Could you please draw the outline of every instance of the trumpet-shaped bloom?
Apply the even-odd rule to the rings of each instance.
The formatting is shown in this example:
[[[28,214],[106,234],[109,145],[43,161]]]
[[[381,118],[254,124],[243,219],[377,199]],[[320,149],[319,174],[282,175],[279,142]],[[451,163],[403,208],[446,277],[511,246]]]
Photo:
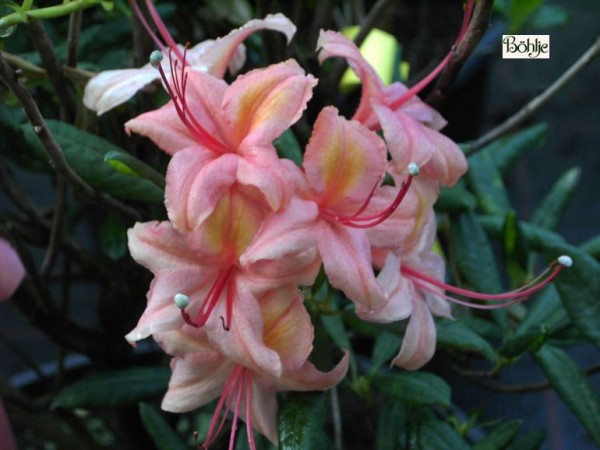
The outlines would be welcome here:
[[[386,147],[382,139],[362,125],[339,116],[335,108],[329,107],[323,109],[316,121],[313,132],[304,156],[304,176],[298,174],[295,178],[297,198],[292,199],[285,210],[270,217],[244,257],[247,262],[265,258],[276,259],[309,247],[313,241],[317,247],[327,276],[333,286],[342,290],[357,306],[357,313],[374,309],[385,298],[376,281],[372,267],[370,243],[365,229],[379,219],[369,217],[364,228],[360,218],[365,206],[382,180],[386,166]]]
[[[316,83],[313,77],[305,74],[295,61],[291,60],[262,69],[257,69],[239,77],[229,86],[222,80],[205,73],[195,72],[181,72],[182,77],[173,87],[173,100],[158,110],[146,113],[126,123],[126,129],[150,138],[162,149],[173,157],[167,170],[166,203],[170,219],[179,230],[186,231],[196,228],[211,213],[220,197],[235,182],[256,188],[264,197],[272,209],[278,209],[285,203],[287,188],[286,174],[289,167],[278,158],[272,142],[300,117]]]
[[[174,356],[171,363],[173,373],[161,407],[167,411],[182,412],[193,410],[220,396],[218,404],[204,445],[208,447],[213,442],[221,429],[228,412],[234,413],[229,448],[233,448],[238,418],[245,420],[250,448],[255,448],[252,430],[256,429],[274,443],[277,442],[276,416],[277,412],[276,391],[298,391],[325,390],[338,383],[345,375],[348,365],[347,354],[332,371],[325,373],[318,371],[307,359],[312,349],[313,329],[310,318],[304,307],[299,292],[291,285],[270,292],[259,301],[263,324],[262,337],[265,345],[275,353],[281,362],[282,370],[280,376],[275,377],[258,366],[241,352],[234,357],[229,357],[216,351],[203,330],[185,326],[179,330],[160,333],[154,336],[166,352]]]
[[[4,239],[0,238],[0,302],[7,300],[12,296],[24,278],[25,272],[23,265],[19,257],[15,251]]]
[[[222,78],[228,66],[231,73],[237,72],[245,62],[245,49],[242,43],[249,35],[259,30],[268,29],[278,31],[285,35],[289,43],[296,31],[295,27],[283,14],[267,15],[264,19],[251,20],[243,26],[230,32],[227,36],[214,40],[207,40],[200,43],[186,51],[186,63],[191,70],[207,72],[217,77]],[[147,64],[140,68],[103,71],[89,81],[85,88],[83,100],[85,106],[100,115],[127,101],[138,91],[149,84],[160,79],[160,74],[151,64]],[[161,21],[157,25],[171,49],[178,57],[183,54],[184,50],[183,46],[175,44],[164,25]],[[148,6],[154,17],[160,20],[151,1]],[[152,33],[162,51],[168,49]],[[162,67],[170,77],[168,62],[164,61]],[[180,64],[184,63],[182,58]]]
[[[290,257],[286,260],[270,261],[265,258],[244,266],[239,262],[260,226],[265,213],[264,205],[242,189],[235,188],[223,195],[210,217],[195,232],[181,233],[168,222],[137,223],[129,232],[129,248],[134,259],[154,273],[155,277],[148,293],[148,305],[137,325],[126,337],[131,341],[137,341],[160,331],[178,329],[186,322],[198,327],[205,327],[208,335],[225,354],[233,355],[250,350],[249,356],[259,365],[277,375],[281,370],[276,355],[262,344],[262,324],[258,301],[264,292],[275,287],[292,283],[311,284],[320,266],[316,251]],[[178,296],[189,299],[189,306],[182,312],[174,305],[173,299]]]

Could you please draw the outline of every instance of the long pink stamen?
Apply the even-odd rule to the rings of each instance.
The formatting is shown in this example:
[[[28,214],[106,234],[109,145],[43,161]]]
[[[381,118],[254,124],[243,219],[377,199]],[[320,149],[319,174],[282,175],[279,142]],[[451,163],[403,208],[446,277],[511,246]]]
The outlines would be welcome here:
[[[402,202],[408,192],[414,177],[418,172],[418,167],[415,171],[411,171],[407,179],[403,181],[401,186],[393,202],[385,209],[375,214],[363,216],[359,216],[367,207],[371,200],[375,190],[374,188],[365,202],[357,212],[350,216],[341,216],[326,210],[322,212],[323,216],[329,220],[336,222],[349,227],[363,229],[373,227],[383,222],[392,215]],[[379,187],[376,184],[375,188]]]
[[[233,313],[234,291],[231,285],[232,282],[230,278],[231,267],[219,274],[209,291],[205,297],[202,305],[193,319],[190,316],[184,309],[181,309],[181,314],[185,323],[194,327],[201,327],[205,325],[222,295],[225,288],[227,285],[227,324],[224,329],[229,330],[231,323],[231,318]]]
[[[161,76],[163,82],[172,101],[179,118],[197,141],[216,153],[221,154],[227,151],[225,146],[209,133],[194,117],[189,108],[185,97],[185,93],[187,86],[187,73],[184,67],[180,68],[177,60],[173,60],[171,48],[169,52],[170,71],[171,77],[168,77],[160,63],[155,65]],[[182,55],[183,65],[185,65],[186,57],[186,52]]]
[[[409,89],[400,97],[388,106],[391,110],[396,110],[427,86],[434,78],[436,78],[449,62],[455,49],[463,39],[468,29],[472,14],[474,5],[474,0],[468,0],[460,31],[450,51],[438,65],[423,79],[418,83]]]
[[[245,388],[246,404],[246,412],[245,410],[246,417],[246,421],[247,437],[249,446],[251,450],[256,450],[256,446],[254,438],[252,422],[251,395],[252,397],[252,377],[250,372],[246,369],[246,384]]]
[[[176,54],[179,60],[185,65],[184,59],[176,43],[172,37],[153,4],[152,0],[146,0],[146,5],[149,12],[159,32],[163,38],[165,42]]]
[[[455,303],[479,309],[495,309],[509,306],[523,301],[528,297],[542,289],[555,279],[564,267],[570,267],[572,260],[566,256],[562,256],[551,263],[547,269],[540,275],[530,282],[518,289],[503,293],[497,294],[487,294],[461,288],[447,284],[407,266],[401,266],[401,273],[412,280],[415,284],[425,290]],[[468,298],[472,299],[472,302],[456,299],[440,292],[439,289]],[[482,304],[473,303],[473,301],[485,301],[500,302],[496,304]],[[549,271],[552,272],[545,278]]]
[[[154,32],[148,23],[137,3],[137,0],[130,0],[130,4],[134,11],[134,12],[149,35],[161,51],[165,51],[166,47],[160,40]]]

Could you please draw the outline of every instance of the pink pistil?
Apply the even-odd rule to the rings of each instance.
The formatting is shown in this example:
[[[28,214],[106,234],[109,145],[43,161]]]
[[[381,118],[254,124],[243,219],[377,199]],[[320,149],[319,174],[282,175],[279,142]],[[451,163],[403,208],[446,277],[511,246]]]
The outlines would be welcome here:
[[[518,289],[499,294],[485,294],[466,289],[461,288],[444,283],[407,266],[401,266],[401,273],[413,281],[415,285],[427,291],[444,298],[454,303],[478,309],[494,309],[503,308],[524,301],[531,295],[537,292],[552,282],[565,266],[559,262],[553,261],[543,273],[530,282]],[[458,295],[469,298],[473,301],[460,300],[440,292],[440,289]],[[479,301],[485,301],[498,302],[494,304],[483,304],[473,303]],[[544,279],[543,278],[550,271],[552,272]]]
[[[221,272],[218,276],[204,299],[203,303],[193,319],[185,310],[181,310],[181,314],[184,321],[189,325],[198,328],[204,326],[208,320],[225,289],[227,287],[226,304],[226,317],[223,322],[225,330],[230,330],[233,311],[233,304],[235,297],[235,292],[233,284],[232,286],[233,281],[230,276],[232,270],[231,267],[226,270]]]
[[[409,89],[400,97],[388,106],[391,110],[396,110],[427,86],[446,66],[449,62],[455,49],[460,43],[464,37],[468,28],[471,18],[474,4],[474,0],[468,0],[463,18],[463,21],[458,36],[453,45],[451,50],[444,58],[436,68],[418,83]]]

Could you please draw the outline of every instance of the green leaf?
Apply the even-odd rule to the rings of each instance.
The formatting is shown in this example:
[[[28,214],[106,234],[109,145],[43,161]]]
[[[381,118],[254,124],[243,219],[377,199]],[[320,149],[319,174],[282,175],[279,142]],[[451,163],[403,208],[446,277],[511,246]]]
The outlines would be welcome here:
[[[582,244],[581,246],[581,250],[586,252],[596,259],[600,261],[600,234]]]
[[[504,216],[511,208],[510,202],[508,196],[501,174],[495,165],[495,163],[489,153],[481,152],[474,155],[469,158],[469,169],[465,178],[473,193],[476,195],[478,204],[482,211],[487,214]]]
[[[568,170],[559,178],[550,191],[545,197],[532,215],[531,220],[531,224],[552,230],[557,227],[571,198],[580,179],[581,171],[577,166]]]
[[[527,241],[521,228],[520,224],[514,211],[510,211],[506,216],[503,228],[502,251],[506,269],[510,276],[511,280],[519,282],[525,277],[527,271],[528,255],[528,248]]]
[[[392,372],[374,375],[372,383],[382,391],[405,403],[417,406],[423,406],[437,404],[450,405],[451,390],[448,384],[440,378],[430,373],[419,371],[421,372]]]
[[[127,236],[128,224],[124,221],[120,215],[110,212],[105,216],[100,229],[100,239],[102,252],[112,260],[115,261],[123,257],[127,254]]]
[[[273,142],[275,146],[279,156],[285,158],[292,160],[296,165],[301,166],[303,161],[303,153],[301,148],[292,130],[288,129],[280,136]]]
[[[569,18],[567,12],[561,6],[548,4],[544,4],[530,17],[527,23],[528,28],[536,29],[556,27],[567,23]]]
[[[377,336],[373,350],[371,362],[372,364],[370,371],[374,373],[384,364],[397,354],[400,348],[402,342],[402,338],[395,334],[384,332]]]
[[[159,411],[147,404],[143,402],[139,404],[139,411],[143,424],[158,450],[187,450],[189,447],[184,441],[180,435],[175,432],[163,417]]]
[[[516,438],[512,442],[505,450],[539,450],[545,439],[546,433],[544,430],[537,430]]]
[[[68,163],[77,174],[92,187],[115,197],[159,204],[164,203],[164,195],[162,190],[146,179],[135,178],[116,171],[104,162],[104,155],[109,152],[123,152],[109,141],[65,123],[52,120],[48,120],[47,125],[54,138],[61,148]],[[26,127],[25,136],[31,146],[37,147],[37,155],[43,155],[42,159],[47,159],[44,149],[33,131]]]
[[[479,152],[485,153],[490,155],[497,170],[502,174],[506,173],[514,164],[518,160],[530,150],[540,146],[544,142],[549,128],[547,123],[542,122],[531,126],[513,134],[501,138],[494,141]]]
[[[564,268],[554,281],[563,305],[569,316],[581,333],[597,346],[600,347],[600,300],[600,263],[584,252],[575,247],[567,245],[553,245],[546,248],[545,255],[549,261],[554,260],[561,255],[569,255],[573,261],[573,266],[569,268]]]
[[[405,432],[406,412],[402,404],[397,401],[388,401],[382,409],[377,424],[377,429],[375,439],[375,450],[395,450],[401,448],[399,440]]]
[[[580,369],[573,359],[569,357],[567,353],[546,343],[535,355],[535,359],[545,373],[548,379],[558,394],[578,418],[596,444],[600,446],[600,399],[586,376]]]
[[[474,209],[477,204],[477,199],[471,192],[467,190],[463,180],[459,180],[453,187],[441,187],[440,194],[435,204],[435,208],[437,211],[455,214],[460,212]]]
[[[495,257],[488,237],[474,214],[469,212],[461,214],[451,222],[451,235],[456,265],[469,284],[477,291],[485,293],[499,293],[503,289]],[[505,330],[508,326],[506,310],[492,310],[493,317]]]
[[[131,176],[148,179],[159,188],[164,191],[166,183],[163,175],[142,161],[127,153],[122,152],[110,151],[104,155],[104,161],[106,162],[118,172]]]
[[[421,423],[418,435],[418,450],[469,450],[470,447],[455,430],[447,423],[439,420],[431,419]]]
[[[516,335],[524,334],[531,328],[535,328],[544,327],[550,330],[558,323],[564,320],[567,315],[566,311],[562,306],[558,292],[554,285],[549,285],[538,295],[536,299],[526,303],[529,307],[527,313],[515,331]]]
[[[532,327],[521,333],[513,335],[504,341],[499,351],[503,355],[509,358],[517,357],[528,351],[535,352],[544,344],[548,335],[548,329],[543,326],[539,327]]]
[[[516,34],[522,27],[531,15],[540,7],[544,0],[509,0],[509,25],[508,34]]]
[[[496,362],[496,355],[491,345],[477,333],[459,321],[445,320],[441,320],[436,323],[437,333],[437,341],[439,347],[457,351],[461,353],[470,352],[479,353],[492,362]]]
[[[95,409],[109,409],[134,405],[141,401],[155,398],[161,395],[166,391],[170,374],[170,369],[161,367],[143,367],[106,372],[93,375],[68,386],[57,394],[52,401],[51,408],[60,408],[73,409],[78,408]]]
[[[522,421],[518,420],[512,420],[503,422],[472,447],[472,450],[494,450],[503,449],[511,443],[521,427]]]
[[[323,424],[324,417],[327,407],[326,399],[328,394],[322,393],[288,392],[283,397],[280,405],[278,417],[279,429],[279,450],[302,450],[316,447],[316,442]]]

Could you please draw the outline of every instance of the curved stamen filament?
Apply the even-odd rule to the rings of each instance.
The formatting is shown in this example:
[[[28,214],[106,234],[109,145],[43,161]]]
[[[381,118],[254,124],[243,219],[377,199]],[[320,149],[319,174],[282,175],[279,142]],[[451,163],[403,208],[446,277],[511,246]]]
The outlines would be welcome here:
[[[187,86],[187,79],[188,75],[184,67],[179,67],[179,61],[172,58],[172,49],[169,49],[170,77],[168,77],[160,63],[156,64],[155,66],[159,72],[163,82],[172,101],[179,118],[197,141],[216,153],[221,154],[225,152],[226,148],[201,125],[195,118],[191,112],[185,97],[185,93]],[[187,47],[182,56],[183,66],[185,66]]]
[[[146,6],[159,32],[167,45],[173,50],[180,61],[185,65],[185,61],[183,56],[178,48],[176,43],[172,37],[153,4],[152,0],[146,0]]]
[[[137,3],[137,0],[130,0],[130,4],[133,9],[135,14],[146,31],[161,51],[165,51],[166,47],[165,46],[154,32],[148,23]]]
[[[205,442],[203,443],[202,448],[207,449],[213,443],[215,439],[220,433],[223,427],[228,414],[233,409],[234,415],[230,437],[229,450],[234,448],[235,435],[237,430],[237,423],[242,401],[245,396],[246,404],[248,404],[249,396],[247,389],[250,375],[245,367],[236,365],[228,378],[212,418]],[[255,446],[251,446],[251,450],[255,450]],[[248,411],[248,405],[245,410]]]
[[[497,294],[485,294],[461,288],[447,284],[407,266],[401,266],[401,273],[412,280],[417,286],[427,291],[444,298],[454,303],[480,309],[495,309],[509,306],[513,304],[522,302],[528,297],[546,286],[555,279],[564,267],[568,267],[573,263],[569,257],[563,256],[553,261],[543,273],[530,282],[518,289],[503,293]],[[445,291],[471,299],[473,301],[467,301],[456,299],[440,292],[440,289]],[[479,301],[485,301],[498,302],[495,304],[483,304],[473,303]],[[550,273],[546,278],[549,271]]]
[[[230,276],[231,272],[231,267],[225,271],[221,272],[218,276],[205,297],[202,305],[196,314],[193,319],[185,310],[189,303],[178,303],[178,297],[182,294],[177,294],[174,298],[176,304],[181,310],[181,314],[184,321],[189,325],[198,328],[204,326],[210,317],[224,290],[227,288],[226,301],[226,318],[224,322],[224,328],[228,331],[231,325],[233,310],[233,305],[235,293]]]
[[[418,174],[419,168],[414,162],[409,165],[409,176],[403,181],[399,190],[394,200],[388,207],[378,213],[364,216],[360,216],[365,210],[370,202],[379,183],[378,182],[373,190],[372,190],[367,199],[359,209],[352,216],[344,216],[338,215],[329,211],[323,211],[322,213],[327,219],[352,228],[371,228],[383,222],[392,215],[399,206],[407,194],[412,183],[412,179]]]
[[[458,36],[453,45],[451,50],[437,66],[423,79],[418,83],[407,90],[404,94],[389,105],[387,106],[392,110],[396,110],[427,86],[446,66],[449,62],[457,45],[461,42],[465,35],[469,25],[473,10],[474,4],[474,0],[468,0],[463,18],[463,21]]]

